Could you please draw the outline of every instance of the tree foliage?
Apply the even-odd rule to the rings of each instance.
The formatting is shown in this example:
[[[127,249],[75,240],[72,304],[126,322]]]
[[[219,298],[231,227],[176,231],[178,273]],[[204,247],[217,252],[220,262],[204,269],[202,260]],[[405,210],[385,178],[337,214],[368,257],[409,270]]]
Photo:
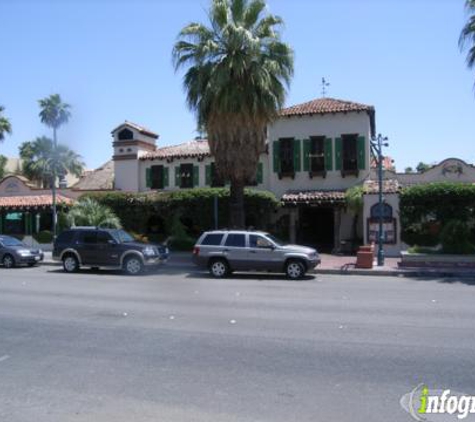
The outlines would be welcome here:
[[[403,190],[400,195],[400,217],[403,241],[411,245],[416,244],[426,246],[434,245],[440,242],[440,236],[441,232],[448,222],[456,218],[460,221],[470,224],[475,221],[475,185],[468,184],[444,182],[413,186]]]
[[[67,215],[67,220],[70,226],[93,226],[107,228],[121,228],[121,221],[113,211],[111,208],[91,198],[82,198],[72,206]]]
[[[219,228],[229,227],[229,215],[226,211],[229,205],[230,193],[228,189],[222,188],[201,188],[168,192],[162,192],[151,194],[141,194],[116,192],[108,193],[95,193],[87,194],[86,197],[91,198],[111,208],[119,217],[127,230],[138,233],[158,235],[162,239],[174,234],[173,229],[177,216],[185,226],[187,235],[195,238],[205,230],[214,228],[214,200],[218,198],[218,208]],[[245,189],[247,225],[262,229],[269,229],[269,216],[280,206],[273,193]]]
[[[70,111],[71,107],[68,103],[63,103],[59,94],[54,94],[38,101],[41,110],[39,114],[40,119],[42,123],[56,131],[59,127],[68,122],[71,116],[71,112]]]
[[[5,134],[11,134],[12,132],[12,127],[10,122],[9,119],[2,115],[5,109],[3,106],[0,106],[0,142],[2,142],[5,138]]]
[[[460,36],[459,41],[459,45],[462,50],[467,50],[467,64],[470,69],[475,68],[475,0],[467,0],[465,5],[468,17],[467,21],[462,30]]]
[[[284,103],[286,89],[293,73],[293,53],[290,47],[281,41],[279,28],[282,24],[282,18],[267,13],[265,0],[212,0],[209,12],[209,26],[198,23],[192,23],[183,28],[173,50],[173,56],[176,69],[185,68],[184,84],[188,105],[196,114],[199,127],[203,127],[207,134],[211,152],[216,159],[216,170],[222,179],[231,181],[231,226],[244,226],[244,185],[255,178],[259,156],[265,149],[267,124],[273,120]]]
[[[6,156],[0,155],[0,180],[4,178],[6,174],[6,165],[8,160]]]
[[[30,180],[38,182],[42,187],[47,188],[51,185],[53,170],[55,170],[55,174],[63,177],[70,173],[78,177],[82,174],[84,167],[82,157],[64,145],[58,145],[55,150],[52,140],[46,137],[40,137],[32,141],[21,144],[19,149],[21,158],[23,162],[22,171],[25,176]]]

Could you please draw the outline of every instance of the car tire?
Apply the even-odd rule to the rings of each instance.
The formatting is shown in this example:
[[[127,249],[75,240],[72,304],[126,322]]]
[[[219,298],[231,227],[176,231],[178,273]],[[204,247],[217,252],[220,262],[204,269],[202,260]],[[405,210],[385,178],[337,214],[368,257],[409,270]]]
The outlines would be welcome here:
[[[78,272],[80,267],[79,264],[77,257],[72,254],[69,254],[64,256],[62,260],[63,262],[63,268],[65,272],[70,273],[74,273]]]
[[[5,254],[2,261],[4,267],[7,268],[13,268],[17,265],[13,256],[9,254]]]
[[[297,260],[289,260],[286,264],[285,268],[285,272],[288,278],[294,280],[302,279],[304,276],[306,272],[306,270],[305,266],[301,261]]]
[[[224,278],[228,276],[231,272],[229,265],[227,261],[223,259],[215,259],[211,261],[210,260],[209,268],[210,274],[215,278]]]
[[[140,275],[144,270],[144,265],[141,259],[137,256],[131,256],[127,258],[126,258],[123,265],[123,271],[128,275],[133,276]]]

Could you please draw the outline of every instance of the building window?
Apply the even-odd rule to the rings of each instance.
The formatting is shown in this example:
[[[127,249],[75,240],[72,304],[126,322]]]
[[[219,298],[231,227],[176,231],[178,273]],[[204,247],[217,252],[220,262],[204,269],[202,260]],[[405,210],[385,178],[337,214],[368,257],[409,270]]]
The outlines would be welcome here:
[[[313,174],[320,174],[325,172],[325,137],[310,137],[310,172]]]
[[[151,169],[151,189],[163,189],[164,187],[164,180],[163,176],[164,172],[164,167],[161,165],[157,166],[152,166]]]
[[[180,167],[180,188],[193,188],[193,164],[181,164]]]
[[[294,138],[285,138],[280,140],[279,144],[280,154],[280,172],[282,176],[294,175],[295,171],[294,166]]]
[[[120,140],[133,140],[133,133],[131,130],[127,129],[123,129],[120,133],[119,131],[118,138]]]
[[[357,135],[342,135],[342,170],[344,175],[354,174],[357,175],[358,173],[358,168],[357,145]]]

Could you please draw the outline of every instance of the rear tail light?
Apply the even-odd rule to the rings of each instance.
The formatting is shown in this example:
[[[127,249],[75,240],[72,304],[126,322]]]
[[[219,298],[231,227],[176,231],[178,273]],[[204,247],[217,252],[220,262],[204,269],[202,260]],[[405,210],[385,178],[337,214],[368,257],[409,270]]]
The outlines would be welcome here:
[[[200,251],[200,248],[198,247],[194,247],[193,251],[193,255],[194,255],[198,256]]]

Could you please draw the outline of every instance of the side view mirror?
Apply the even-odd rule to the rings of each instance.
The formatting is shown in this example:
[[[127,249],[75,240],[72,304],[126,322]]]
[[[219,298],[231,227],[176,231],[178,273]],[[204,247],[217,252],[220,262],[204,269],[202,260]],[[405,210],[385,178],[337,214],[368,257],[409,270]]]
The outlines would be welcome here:
[[[114,239],[109,239],[108,242],[109,245],[116,245],[118,244],[117,241],[113,240]]]

